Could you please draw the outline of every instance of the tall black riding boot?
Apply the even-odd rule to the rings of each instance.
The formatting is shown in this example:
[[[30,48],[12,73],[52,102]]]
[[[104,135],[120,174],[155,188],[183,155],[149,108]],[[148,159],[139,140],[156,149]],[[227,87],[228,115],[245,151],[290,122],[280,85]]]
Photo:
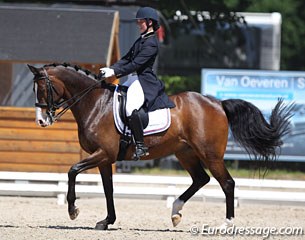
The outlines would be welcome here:
[[[140,157],[149,155],[148,150],[148,148],[144,145],[143,128],[142,122],[139,115],[137,110],[134,110],[129,118],[129,125],[133,135],[136,144],[136,148],[134,156],[133,156],[135,160],[139,160],[140,158]]]

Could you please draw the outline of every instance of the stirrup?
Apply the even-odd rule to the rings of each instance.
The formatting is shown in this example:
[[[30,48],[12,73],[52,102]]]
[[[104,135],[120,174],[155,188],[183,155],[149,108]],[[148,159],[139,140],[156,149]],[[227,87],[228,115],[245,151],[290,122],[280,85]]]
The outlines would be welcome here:
[[[148,156],[149,154],[148,149],[149,148],[142,144],[137,144],[136,147],[135,152],[133,156],[134,161],[135,160],[139,160],[139,159],[144,156]]]

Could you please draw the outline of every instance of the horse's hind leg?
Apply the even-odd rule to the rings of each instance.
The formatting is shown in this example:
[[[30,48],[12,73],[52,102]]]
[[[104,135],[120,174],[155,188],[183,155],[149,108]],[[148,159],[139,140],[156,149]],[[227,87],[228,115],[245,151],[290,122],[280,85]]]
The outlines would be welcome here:
[[[225,166],[224,161],[221,157],[221,159],[215,158],[209,158],[209,161],[205,163],[211,173],[219,183],[225,195],[226,199],[226,225],[232,225],[234,216],[234,193],[235,183],[233,179],[227,170]]]
[[[203,168],[200,160],[194,153],[191,149],[187,149],[189,150],[177,153],[176,154],[177,158],[178,158],[180,163],[184,169],[188,171],[192,178],[193,182],[189,188],[181,195],[174,201],[172,211],[172,222],[174,227],[178,225],[180,223],[182,215],[179,211],[182,210],[183,205],[202,187],[209,182],[210,178]]]

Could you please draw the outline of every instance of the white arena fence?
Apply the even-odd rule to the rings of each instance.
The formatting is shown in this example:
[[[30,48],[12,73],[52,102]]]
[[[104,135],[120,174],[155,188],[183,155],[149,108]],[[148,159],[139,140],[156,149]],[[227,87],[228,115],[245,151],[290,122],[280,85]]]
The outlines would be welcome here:
[[[173,200],[183,193],[189,187],[192,182],[191,177],[137,175],[125,174],[113,174],[114,190],[114,197],[135,198],[160,199],[166,199],[169,208]],[[242,203],[247,202],[252,202],[278,204],[282,204],[305,205],[305,181],[280,180],[235,178],[235,205],[237,206]],[[51,197],[57,197],[58,204],[64,204],[66,194],[68,187],[68,174],[60,173],[15,172],[3,172],[0,172],[0,196],[28,196]],[[76,191],[77,197],[99,197],[104,196],[103,188],[101,178],[99,174],[79,174],[76,179]],[[191,200],[212,201],[224,201],[225,197],[217,181],[212,177],[210,182],[196,193]]]

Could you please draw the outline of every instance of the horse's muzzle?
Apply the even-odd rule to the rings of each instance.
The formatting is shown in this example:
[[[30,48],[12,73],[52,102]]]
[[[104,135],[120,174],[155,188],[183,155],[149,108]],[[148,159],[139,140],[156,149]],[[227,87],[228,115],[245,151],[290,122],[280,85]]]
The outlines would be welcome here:
[[[47,114],[43,113],[41,108],[37,107],[35,108],[36,112],[36,122],[39,126],[43,127],[47,127],[53,124],[52,123],[52,122],[50,118]]]

